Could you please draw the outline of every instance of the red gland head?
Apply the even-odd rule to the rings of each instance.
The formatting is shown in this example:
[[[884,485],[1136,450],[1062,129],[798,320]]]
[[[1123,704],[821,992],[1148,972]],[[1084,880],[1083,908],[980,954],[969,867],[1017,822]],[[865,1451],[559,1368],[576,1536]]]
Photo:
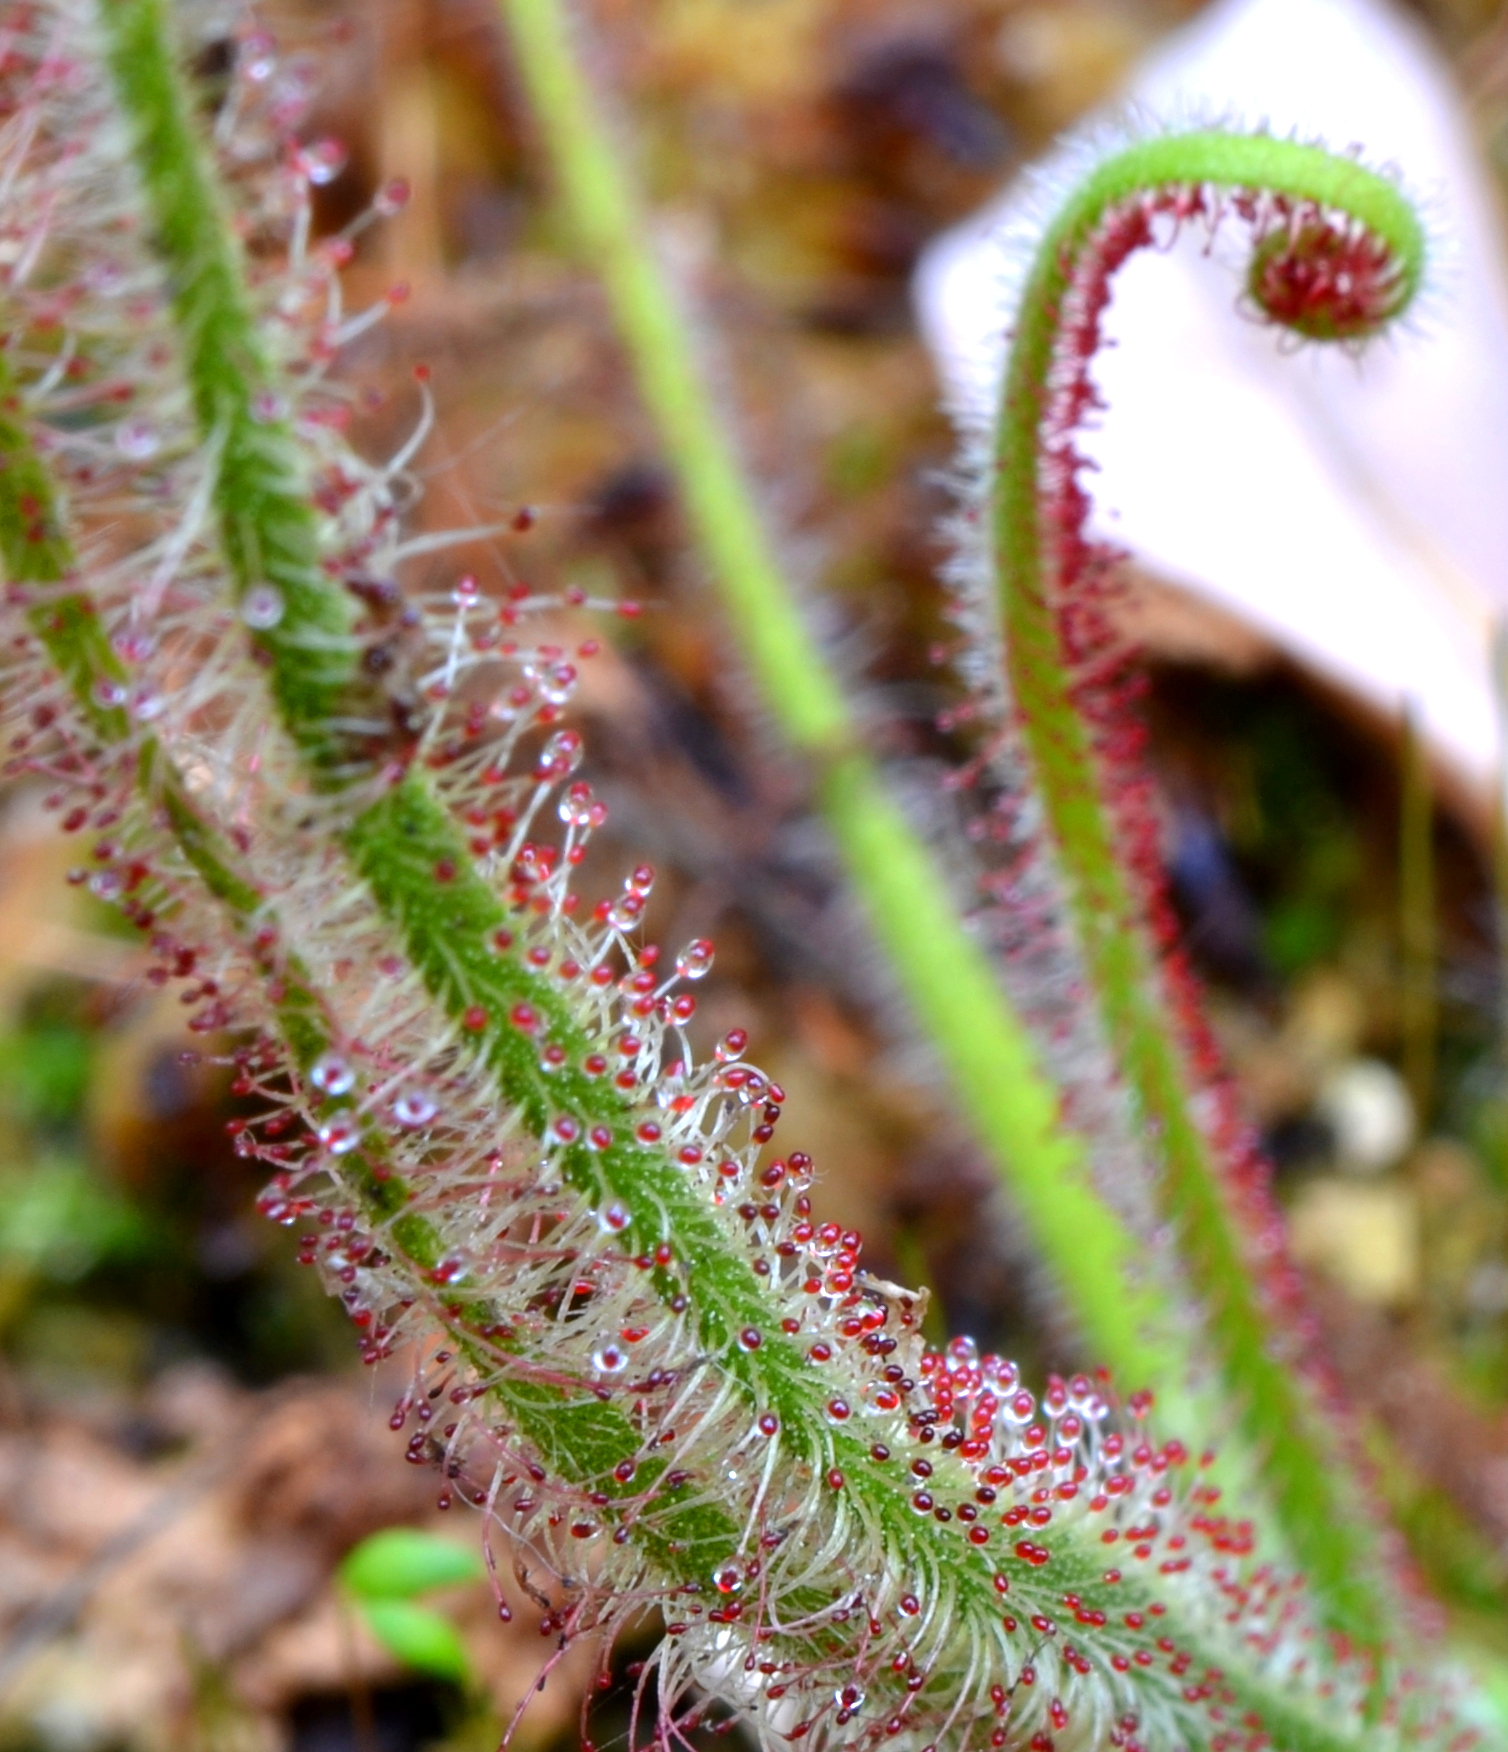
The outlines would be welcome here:
[[[1256,244],[1248,276],[1247,291],[1265,316],[1307,338],[1320,341],[1361,340],[1375,333],[1403,308],[1409,299],[1409,282],[1392,251],[1381,239],[1357,224],[1311,208],[1291,213]]]

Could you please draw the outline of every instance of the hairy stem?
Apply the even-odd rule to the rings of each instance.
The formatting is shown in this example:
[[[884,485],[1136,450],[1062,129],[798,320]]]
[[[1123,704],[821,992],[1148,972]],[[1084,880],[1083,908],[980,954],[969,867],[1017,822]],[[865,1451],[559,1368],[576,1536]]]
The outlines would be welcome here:
[[[1067,334],[1076,292],[1094,275],[1097,295],[1127,249],[1152,240],[1136,204],[1146,195],[1184,195],[1190,203],[1236,194],[1258,201],[1271,197],[1354,226],[1384,251],[1388,269],[1377,324],[1406,306],[1423,270],[1423,243],[1413,210],[1392,184],[1355,163],[1294,142],[1205,133],[1147,140],[1106,161],[1070,197],[1041,241],[1023,294],[1005,379],[995,446],[992,513],[1000,620],[1015,705],[1069,890],[1078,936],[1105,1022],[1160,1158],[1163,1201],[1181,1230],[1183,1249],[1206,1307],[1228,1394],[1254,1443],[1266,1448],[1266,1472],[1290,1546],[1310,1573],[1335,1625],[1369,1644],[1380,1640],[1387,1618],[1385,1590],[1377,1587],[1373,1528],[1355,1506],[1363,1496],[1288,1359],[1275,1346],[1244,1240],[1210,1140],[1191,1110],[1189,1070],[1149,929],[1146,897],[1131,874],[1110,783],[1081,706],[1058,609],[1080,581],[1072,572],[1084,555],[1078,526],[1064,529],[1063,505],[1076,491],[1066,487],[1048,515],[1048,467],[1063,469],[1068,432],[1054,409],[1055,389],[1085,365],[1100,306],[1089,311],[1081,335]],[[1117,243],[1108,240],[1116,222],[1131,227]]]
[[[138,737],[124,708],[102,703],[126,675],[101,628],[93,603],[77,579],[77,564],[50,478],[20,418],[17,394],[6,353],[0,348],[0,575],[6,583],[49,590],[28,612],[33,628],[73,695],[79,714],[106,746],[135,748],[143,790],[163,814],[178,850],[225,914],[236,935],[247,944],[273,914],[256,882],[236,869],[236,854],[190,797],[165,751],[151,737]],[[617,1409],[592,1402],[569,1404],[561,1393],[504,1377],[493,1388],[518,1426],[544,1455],[576,1481],[612,1477],[614,1468],[638,1450],[639,1435]],[[444,1255],[444,1242],[425,1216],[404,1210],[414,1193],[383,1165],[380,1138],[369,1127],[364,1149],[345,1170],[359,1205],[421,1272],[434,1271]],[[294,1064],[305,1074],[340,1038],[295,950],[279,960],[272,1014]],[[698,1580],[737,1543],[737,1528],[708,1504],[671,1516],[654,1536],[660,1560],[686,1580]],[[453,1339],[485,1368],[489,1360],[471,1332],[496,1312],[461,1309],[451,1328]],[[333,1114],[349,1104],[347,1096],[326,1097],[321,1111]]]

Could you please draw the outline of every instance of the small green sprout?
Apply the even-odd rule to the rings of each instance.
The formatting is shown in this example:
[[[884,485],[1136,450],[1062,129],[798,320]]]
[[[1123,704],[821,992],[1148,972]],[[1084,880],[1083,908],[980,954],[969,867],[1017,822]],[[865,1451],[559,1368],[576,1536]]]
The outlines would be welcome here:
[[[465,1686],[470,1682],[471,1669],[464,1645],[454,1625],[440,1612],[416,1603],[414,1596],[483,1579],[486,1570],[477,1552],[456,1542],[409,1527],[391,1527],[365,1539],[347,1554],[338,1571],[339,1584],[369,1631],[384,1648],[410,1668]]]

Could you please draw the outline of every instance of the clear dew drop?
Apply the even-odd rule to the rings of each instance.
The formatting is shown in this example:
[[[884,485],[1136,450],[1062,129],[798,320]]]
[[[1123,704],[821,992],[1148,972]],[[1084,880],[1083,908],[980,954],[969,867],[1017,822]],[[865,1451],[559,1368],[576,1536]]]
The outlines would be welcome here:
[[[93,264],[85,270],[82,276],[83,283],[89,292],[97,296],[110,297],[118,295],[124,288],[127,282],[124,268],[118,261],[106,259]]]
[[[402,211],[410,199],[411,189],[407,178],[400,176],[389,180],[374,198],[373,205],[374,210],[380,217],[389,218]]]
[[[242,77],[254,83],[262,83],[271,77],[277,66],[272,39],[258,32],[246,38],[241,45],[237,69]]]
[[[712,1572],[712,1581],[718,1592],[726,1596],[735,1594],[741,1591],[744,1585],[745,1577],[743,1566],[736,1560],[730,1559],[718,1565]]]
[[[615,1200],[598,1212],[598,1224],[605,1233],[620,1234],[628,1227],[631,1220],[630,1212],[621,1200]]]
[[[355,1070],[345,1058],[335,1052],[326,1052],[315,1061],[309,1072],[309,1078],[312,1085],[328,1096],[337,1097],[350,1092],[356,1081]]]
[[[87,884],[89,891],[101,900],[110,901],[118,899],[123,890],[123,880],[116,871],[106,870],[91,875]]]
[[[305,147],[298,157],[299,169],[313,186],[326,186],[335,180],[344,169],[348,160],[348,154],[343,144],[331,138],[323,138]]]
[[[438,1104],[423,1090],[405,1090],[396,1096],[392,1104],[392,1112],[398,1124],[409,1129],[421,1127],[430,1122],[438,1113]]]
[[[241,618],[246,625],[254,630],[267,630],[277,625],[283,617],[285,606],[281,592],[274,585],[260,584],[248,591],[241,603]]]
[[[711,969],[714,959],[714,945],[710,940],[698,938],[688,943],[678,957],[675,965],[677,976],[687,980],[698,980],[706,976]]]
[[[570,786],[557,805],[557,812],[561,821],[569,826],[584,828],[594,825],[595,798],[589,786],[583,783],[577,783]]]
[[[307,61],[295,60],[287,63],[279,71],[272,90],[272,106],[274,117],[285,126],[294,127],[306,114],[313,97],[316,84],[314,69]]]
[[[355,1148],[360,1138],[359,1126],[353,1117],[346,1115],[338,1115],[318,1128],[317,1136],[321,1144],[333,1155],[342,1155]]]
[[[541,696],[548,704],[560,706],[568,702],[575,688],[577,677],[574,667],[568,664],[561,663],[548,666],[540,673],[539,682]]]
[[[115,433],[115,445],[121,455],[132,461],[148,459],[157,453],[161,446],[161,439],[156,429],[144,419],[134,418],[121,422]]]
[[[591,1355],[591,1366],[594,1372],[600,1375],[609,1376],[620,1374],[628,1367],[629,1353],[622,1345],[615,1341],[610,1341],[598,1347]]]
[[[541,779],[556,780],[566,778],[578,768],[584,756],[584,745],[580,734],[572,730],[562,730],[551,736],[541,750],[537,764],[537,774]]]
[[[1090,1379],[1083,1375],[1075,1375],[1069,1383],[1069,1403],[1079,1415],[1090,1422],[1100,1422],[1109,1415],[1109,1407]]]

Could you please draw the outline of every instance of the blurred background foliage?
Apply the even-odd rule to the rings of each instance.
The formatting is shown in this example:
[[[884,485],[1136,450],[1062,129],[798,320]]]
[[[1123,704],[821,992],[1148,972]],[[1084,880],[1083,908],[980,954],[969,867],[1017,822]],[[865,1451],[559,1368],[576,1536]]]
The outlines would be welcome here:
[[[376,1528],[440,1522],[429,1476],[404,1469],[384,1418],[403,1376],[359,1377],[345,1324],[295,1259],[296,1238],[255,1218],[256,1178],[228,1146],[228,1074],[184,1030],[175,992],[147,984],[141,949],[66,875],[79,848],[54,840],[26,786],[0,796],[0,1747],[82,1752],[171,1746],[389,1752],[436,1741],[490,1746],[547,1654],[525,1598],[502,1626],[485,1586],[442,1597],[471,1657],[467,1690],[407,1673],[342,1605],[334,1567]],[[564,252],[497,24],[485,0],[275,0],[269,14],[286,51],[318,66],[316,130],[345,143],[348,167],[320,196],[320,224],[338,230],[400,173],[413,195],[397,219],[363,233],[349,284],[355,306],[404,281],[409,296],[348,358],[361,444],[390,453],[418,417],[412,366],[429,365],[441,423],[422,460],[421,524],[530,523],[462,555],[489,587],[578,585],[645,604],[588,667],[581,697],[591,779],[613,808],[601,871],[647,855],[660,870],[649,935],[719,942],[701,1009],[709,1035],[738,1023],[789,1095],[785,1133],[817,1158],[823,1213],[863,1229],[875,1269],[937,1285],[943,1319],[1040,1368],[1074,1360],[1073,1336],[868,954],[802,790],[756,716],[688,558],[676,508],[592,278]],[[1367,1426],[1382,1486],[1457,1627],[1508,1657],[1508,1066],[1492,824],[1431,784],[1404,728],[1371,718],[1236,627],[1139,578],[1126,599],[1149,654],[1148,717],[1174,887],[1229,1055],[1268,1143],[1337,1371]],[[1199,8],[1176,0],[582,0],[594,76],[611,92],[653,198],[661,241],[694,297],[765,500],[901,782],[947,832],[941,775],[960,750],[935,724],[949,693],[931,651],[946,635],[934,578],[952,442],[911,320],[907,279],[919,249],[1113,89],[1138,55]],[[1508,193],[1508,25],[1496,0],[1421,0],[1415,10],[1455,66],[1464,110]],[[532,1706],[521,1744],[572,1745],[592,1663],[576,1650]],[[626,1730],[620,1687],[593,1705],[599,1744]]]

